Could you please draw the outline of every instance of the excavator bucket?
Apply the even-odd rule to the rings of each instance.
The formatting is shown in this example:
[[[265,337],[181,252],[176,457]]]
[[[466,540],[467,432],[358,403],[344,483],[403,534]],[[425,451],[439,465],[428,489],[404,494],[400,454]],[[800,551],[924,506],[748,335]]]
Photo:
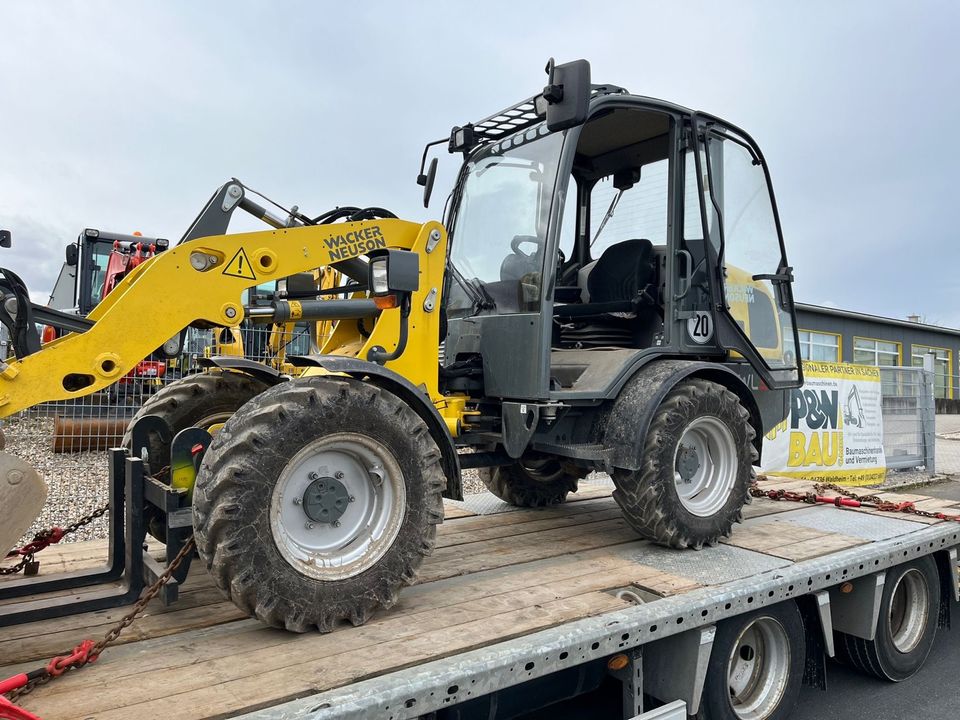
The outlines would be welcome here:
[[[0,557],[14,547],[40,513],[47,497],[47,486],[36,470],[27,463],[14,455],[0,451]]]

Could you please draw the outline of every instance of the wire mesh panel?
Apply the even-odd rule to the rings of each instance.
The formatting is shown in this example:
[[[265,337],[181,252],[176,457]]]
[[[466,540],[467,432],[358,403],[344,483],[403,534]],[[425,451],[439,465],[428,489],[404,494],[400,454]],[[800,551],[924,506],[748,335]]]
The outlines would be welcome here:
[[[907,367],[881,367],[883,430],[883,441],[887,467],[891,469],[912,469],[922,467],[932,474],[935,470],[935,412],[933,386],[933,374],[921,368]]]

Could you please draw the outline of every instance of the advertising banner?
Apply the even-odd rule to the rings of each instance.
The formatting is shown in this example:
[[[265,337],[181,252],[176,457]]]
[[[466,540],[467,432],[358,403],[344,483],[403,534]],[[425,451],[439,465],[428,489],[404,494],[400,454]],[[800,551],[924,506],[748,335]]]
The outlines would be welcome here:
[[[885,460],[883,438],[880,370],[874,367],[841,363],[803,362],[804,386],[790,391],[789,416],[765,436],[762,469],[768,474],[848,485],[868,485],[882,482],[885,476]]]

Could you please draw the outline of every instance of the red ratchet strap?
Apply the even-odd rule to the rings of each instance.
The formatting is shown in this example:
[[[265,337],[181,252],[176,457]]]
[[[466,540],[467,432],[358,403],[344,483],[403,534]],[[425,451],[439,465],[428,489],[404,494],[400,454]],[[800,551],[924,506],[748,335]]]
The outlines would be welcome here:
[[[10,701],[3,697],[4,694],[20,688],[26,685],[29,681],[35,677],[43,674],[46,670],[42,669],[33,671],[30,673],[21,673],[5,680],[0,681],[0,720],[41,720],[39,717],[15,705]]]
[[[80,667],[88,663],[95,662],[98,657],[98,654],[90,654],[94,650],[96,643],[92,640],[88,639],[83,641],[77,646],[73,650],[69,655],[57,656],[51,659],[45,669],[48,674],[53,677],[59,676],[73,667]]]
[[[23,556],[36,553],[52,544],[58,543],[64,536],[64,530],[59,527],[53,527],[48,531],[32,541],[21,547],[11,552],[8,556],[18,554]]]

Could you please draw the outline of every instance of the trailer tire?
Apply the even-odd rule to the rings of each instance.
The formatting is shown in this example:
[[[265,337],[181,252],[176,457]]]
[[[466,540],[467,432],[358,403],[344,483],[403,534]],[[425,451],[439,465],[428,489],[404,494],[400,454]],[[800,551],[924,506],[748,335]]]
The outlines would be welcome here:
[[[131,420],[123,437],[123,447],[131,447],[131,428],[140,418],[150,415],[157,416],[165,420],[174,435],[185,428],[198,427],[205,429],[224,422],[245,403],[268,388],[266,383],[249,375],[237,372],[222,371],[218,372],[205,372],[187,376],[170,383],[146,401]],[[149,472],[156,473],[170,462],[170,446],[156,435],[150,435],[147,461]]]
[[[520,461],[510,465],[481,468],[478,471],[480,479],[491,493],[503,501],[518,507],[544,507],[564,503],[569,492],[576,492],[579,480],[589,473],[550,455],[526,454]]]
[[[704,379],[695,378],[680,382],[670,391],[655,412],[644,442],[640,470],[615,469],[612,475],[616,487],[613,496],[621,508],[628,523],[645,538],[670,547],[699,549],[729,535],[734,523],[740,521],[754,475],[753,464],[759,456],[753,442],[756,435],[748,411],[734,393],[721,385]],[[677,483],[691,483],[693,488],[682,493]],[[685,438],[691,444],[682,446]]]
[[[360,626],[377,609],[393,606],[401,588],[412,583],[424,558],[433,551],[437,524],[443,520],[442,492],[446,483],[439,450],[422,418],[400,398],[374,385],[338,375],[296,379],[265,391],[238,411],[216,435],[201,465],[194,492],[194,528],[197,548],[220,590],[242,610],[268,625],[302,633],[314,628],[327,633],[342,619]]]
[[[707,672],[698,720],[783,720],[791,714],[796,704],[802,685],[805,663],[805,633],[802,617],[795,602],[787,601],[751,613],[724,620],[718,624]]]
[[[887,570],[881,601],[875,640],[868,640],[837,632],[837,645],[840,656],[850,664],[865,673],[890,682],[900,682],[911,677],[919,671],[932,648],[938,627],[941,591],[939,573],[935,562],[929,555]]]

